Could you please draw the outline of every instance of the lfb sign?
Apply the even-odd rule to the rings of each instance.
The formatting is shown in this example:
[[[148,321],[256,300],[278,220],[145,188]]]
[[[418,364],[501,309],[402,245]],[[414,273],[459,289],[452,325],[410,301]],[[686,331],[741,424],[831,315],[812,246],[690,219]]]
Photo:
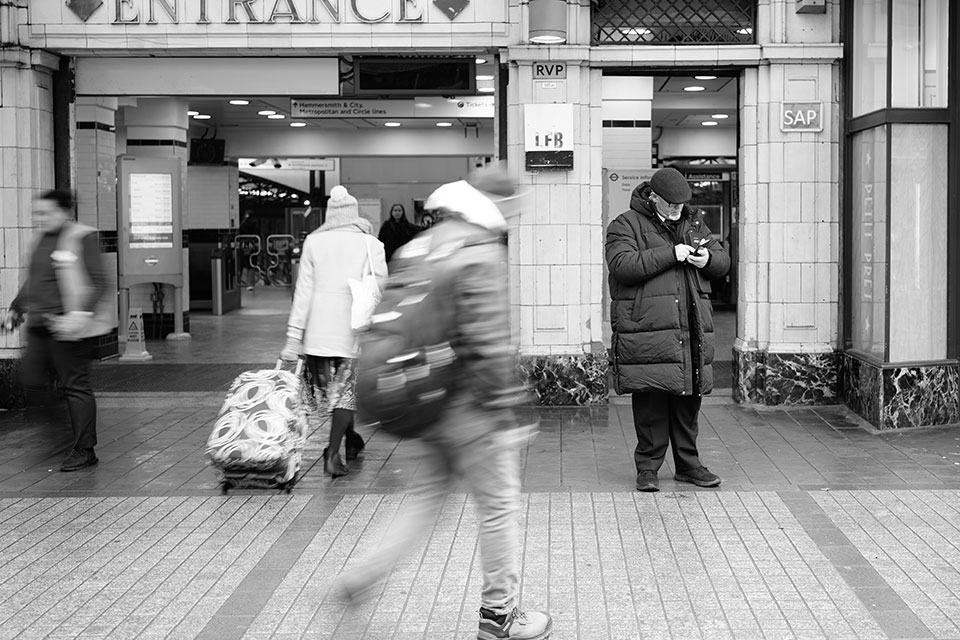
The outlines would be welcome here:
[[[527,170],[552,170],[573,168],[573,104],[529,104],[524,106],[524,147]]]
[[[782,106],[781,130],[787,132],[818,132],[823,130],[822,118],[823,114],[823,102],[784,102]]]

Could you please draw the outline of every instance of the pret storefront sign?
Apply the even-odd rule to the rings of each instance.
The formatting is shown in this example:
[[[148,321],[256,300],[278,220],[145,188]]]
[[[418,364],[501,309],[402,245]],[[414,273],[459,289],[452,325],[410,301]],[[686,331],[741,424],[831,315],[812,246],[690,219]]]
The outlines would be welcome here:
[[[567,170],[573,168],[574,129],[573,124],[573,104],[529,104],[524,106],[524,134],[525,164],[527,170]]]

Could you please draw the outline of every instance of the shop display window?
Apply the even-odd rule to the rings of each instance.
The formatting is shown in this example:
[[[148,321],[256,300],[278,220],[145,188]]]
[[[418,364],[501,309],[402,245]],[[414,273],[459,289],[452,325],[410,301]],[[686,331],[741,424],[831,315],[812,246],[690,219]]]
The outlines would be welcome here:
[[[887,48],[888,0],[863,0],[854,4],[854,16],[852,32],[852,44],[855,53],[852,66],[852,115],[857,116],[884,108],[886,104],[887,70],[888,57]]]
[[[945,107],[947,103],[949,0],[897,0],[892,5],[891,54],[891,106],[905,108],[928,107]]]

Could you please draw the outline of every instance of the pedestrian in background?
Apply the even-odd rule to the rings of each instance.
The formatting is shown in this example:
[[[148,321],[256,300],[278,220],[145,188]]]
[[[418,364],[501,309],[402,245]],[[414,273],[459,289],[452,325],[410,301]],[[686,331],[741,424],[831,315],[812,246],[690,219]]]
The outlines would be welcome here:
[[[52,189],[33,200],[34,223],[40,231],[29,262],[27,279],[4,317],[4,327],[11,331],[26,316],[26,349],[22,363],[23,382],[29,396],[48,385],[51,370],[56,374],[65,395],[73,433],[73,448],[60,466],[60,471],[74,471],[97,464],[96,403],[90,380],[90,364],[95,352],[94,338],[108,332],[112,327],[109,300],[107,295],[108,283],[100,251],[97,229],[74,222],[74,202],[71,192]]]
[[[483,580],[477,639],[540,640],[550,637],[552,618],[544,612],[523,612],[519,607],[519,526],[517,518],[520,494],[518,427],[512,406],[524,397],[516,377],[516,348],[511,344],[505,247],[499,240],[508,227],[496,205],[488,196],[464,180],[440,186],[427,200],[425,207],[441,212],[436,225],[399,251],[399,258],[444,254],[442,268],[454,273],[453,297],[454,321],[450,343],[460,364],[460,373],[440,422],[426,426],[421,438],[424,448],[421,459],[423,471],[413,499],[406,501],[377,550],[360,565],[339,577],[340,588],[353,601],[369,591],[434,524],[446,494],[457,478],[463,478],[471,489],[478,510],[480,555]],[[482,189],[488,181],[476,178],[475,183]],[[431,244],[435,236],[439,247]]]
[[[381,227],[378,238],[384,245],[386,260],[390,262],[397,249],[404,245],[415,235],[421,230],[407,219],[403,205],[398,203],[392,206],[388,218]]]
[[[711,392],[713,383],[714,334],[710,281],[725,277],[730,265],[730,258],[703,220],[703,212],[687,206],[692,196],[688,182],[678,170],[669,167],[657,170],[650,179],[633,190],[630,209],[608,225],[604,250],[609,271],[615,388],[618,393],[631,393],[633,414],[638,443],[635,452],[636,486],[639,491],[659,491],[658,471],[664,460],[668,444],[672,444],[676,481],[707,487],[719,486],[721,479],[702,464],[697,447],[698,416],[703,394]]]
[[[346,455],[348,460],[354,459],[365,446],[363,439],[354,429],[356,362],[358,354],[358,338],[351,324],[352,295],[347,279],[359,279],[371,270],[379,281],[385,281],[387,273],[383,244],[372,236],[372,224],[360,216],[357,200],[342,186],[338,185],[331,190],[324,224],[306,237],[302,249],[299,272],[288,322],[286,343],[281,353],[283,360],[295,360],[303,353],[306,357],[306,368],[316,394],[324,394],[327,408],[331,411],[331,427],[328,447],[323,452],[325,473],[335,478],[345,475],[350,471],[339,456],[342,440],[346,436]]]

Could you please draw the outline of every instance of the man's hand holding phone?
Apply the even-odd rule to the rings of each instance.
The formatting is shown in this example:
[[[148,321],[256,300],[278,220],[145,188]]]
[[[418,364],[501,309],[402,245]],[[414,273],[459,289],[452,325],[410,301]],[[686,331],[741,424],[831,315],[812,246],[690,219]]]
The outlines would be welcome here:
[[[691,251],[687,257],[686,261],[697,268],[703,268],[707,263],[709,259],[709,252],[705,246],[709,240],[705,238],[701,238],[695,247],[691,247]]]

